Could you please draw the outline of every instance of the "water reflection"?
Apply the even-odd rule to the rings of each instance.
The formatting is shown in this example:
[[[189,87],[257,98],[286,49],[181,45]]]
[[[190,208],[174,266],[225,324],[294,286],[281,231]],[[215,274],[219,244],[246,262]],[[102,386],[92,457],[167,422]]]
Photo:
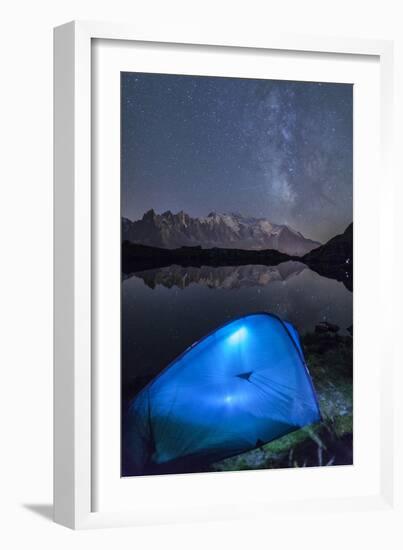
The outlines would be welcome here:
[[[287,262],[274,267],[255,265],[228,267],[204,267],[198,268],[173,266],[134,273],[122,282],[122,386],[124,396],[130,397],[178,355],[193,343],[222,324],[242,315],[259,311],[271,312],[293,323],[301,334],[314,330],[315,325],[321,321],[328,321],[340,325],[342,334],[352,323],[352,294],[341,282],[323,277],[299,262]]]
[[[160,285],[169,288],[176,287],[182,289],[188,288],[191,284],[195,284],[213,289],[237,289],[258,286],[263,287],[271,283],[278,281],[285,281],[307,269],[305,265],[299,262],[291,261],[274,266],[252,265],[230,266],[213,267],[209,266],[195,267],[186,267],[174,265],[158,269],[147,270],[134,273],[135,276],[143,280],[148,287],[154,289]]]

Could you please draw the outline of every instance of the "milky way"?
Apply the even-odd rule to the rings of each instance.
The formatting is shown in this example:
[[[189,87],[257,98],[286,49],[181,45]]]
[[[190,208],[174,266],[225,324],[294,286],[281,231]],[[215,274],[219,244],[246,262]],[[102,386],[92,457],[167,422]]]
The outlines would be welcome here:
[[[246,216],[265,217],[276,223],[287,223],[308,237],[323,241],[344,230],[352,220],[352,133],[353,93],[351,85],[168,75],[122,73],[121,84],[122,112],[122,215],[136,220],[152,207],[158,212],[183,210],[194,216],[204,216],[211,212],[239,212]]]

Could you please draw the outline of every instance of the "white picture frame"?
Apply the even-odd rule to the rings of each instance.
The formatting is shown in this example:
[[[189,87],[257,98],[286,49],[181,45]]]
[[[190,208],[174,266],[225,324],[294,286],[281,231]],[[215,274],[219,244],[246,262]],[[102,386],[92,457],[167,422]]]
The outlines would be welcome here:
[[[93,104],[94,61],[93,48],[96,40],[121,41],[143,44],[158,44],[160,52],[171,43],[188,48],[239,49],[245,52],[288,52],[304,56],[327,53],[335,58],[358,56],[376,59],[379,75],[380,118],[377,130],[380,145],[373,152],[375,157],[379,154],[381,173],[387,182],[393,182],[392,163],[393,43],[386,41],[286,35],[254,36],[252,31],[243,37],[232,36],[228,30],[219,37],[211,36],[206,29],[198,37],[188,36],[185,28],[181,34],[157,36],[129,25],[83,22],[72,22],[55,29],[54,51],[55,79],[55,279],[54,488],[55,521],[72,528],[82,528],[259,516],[271,513],[298,513],[309,508],[313,514],[344,509],[364,511],[388,510],[394,514],[395,484],[392,417],[396,413],[393,402],[393,370],[396,360],[396,351],[388,342],[388,331],[384,323],[379,331],[382,368],[373,371],[373,380],[380,384],[372,389],[379,393],[379,429],[377,469],[379,477],[372,490],[341,490],[327,497],[319,492],[304,496],[303,489],[294,500],[290,495],[284,500],[258,498],[257,490],[267,472],[253,472],[231,473],[231,482],[223,482],[220,490],[256,484],[248,500],[234,502],[237,491],[232,492],[224,510],[203,498],[183,506],[178,501],[185,495],[188,476],[165,476],[164,482],[157,476],[153,480],[142,478],[142,491],[147,483],[156,492],[159,483],[165,484],[164,491],[175,492],[175,482],[182,487],[177,496],[159,506],[143,506],[118,503],[120,492],[111,491],[111,504],[98,511],[94,498],[94,483],[98,483],[99,468],[94,456],[99,449],[96,432],[104,429],[96,413],[96,402],[99,396],[94,359],[97,353],[94,337],[96,318],[103,310],[98,310],[96,272],[99,266],[95,243],[99,229],[94,214],[99,207],[93,179],[98,169],[93,158],[95,137],[92,129],[97,109]],[[390,223],[387,214],[393,211],[393,183],[373,193],[367,205],[361,204],[364,229],[373,213],[369,210],[375,206],[377,222],[376,237],[379,241],[379,259],[393,253],[394,241],[386,238]],[[393,319],[390,304],[390,294],[394,286],[393,273],[379,269],[376,273],[382,284],[383,291],[375,301],[377,310],[384,308]],[[309,482],[318,486],[322,483],[309,472],[304,472]],[[344,479],[335,473],[334,486]],[[350,484],[350,479],[346,476],[343,483]],[[358,268],[358,278],[364,272]]]

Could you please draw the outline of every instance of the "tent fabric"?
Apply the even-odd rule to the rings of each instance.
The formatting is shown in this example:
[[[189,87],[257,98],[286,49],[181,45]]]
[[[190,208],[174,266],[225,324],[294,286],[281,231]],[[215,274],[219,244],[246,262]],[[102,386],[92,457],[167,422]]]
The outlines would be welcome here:
[[[248,315],[224,325],[189,348],[156,377],[135,397],[130,406],[127,439],[128,437],[132,475],[176,471],[174,465],[183,465],[178,470],[192,464],[201,468],[216,461],[250,450],[299,428],[319,421],[321,417],[313,385],[307,369],[297,331],[292,325],[271,314],[258,313]]]

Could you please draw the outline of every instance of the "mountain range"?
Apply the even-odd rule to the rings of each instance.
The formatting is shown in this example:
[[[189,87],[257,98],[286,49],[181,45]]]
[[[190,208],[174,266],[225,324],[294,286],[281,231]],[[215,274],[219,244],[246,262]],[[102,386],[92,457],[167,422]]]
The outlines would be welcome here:
[[[186,246],[201,246],[205,248],[217,248],[253,250],[275,250],[291,256],[303,256],[322,244],[307,238],[299,232],[287,225],[275,224],[263,218],[246,217],[236,213],[221,214],[214,212],[205,217],[193,217],[182,211],[174,214],[169,210],[159,215],[151,208],[140,220],[132,221],[127,218],[122,218],[122,241],[169,249],[174,249]]]

